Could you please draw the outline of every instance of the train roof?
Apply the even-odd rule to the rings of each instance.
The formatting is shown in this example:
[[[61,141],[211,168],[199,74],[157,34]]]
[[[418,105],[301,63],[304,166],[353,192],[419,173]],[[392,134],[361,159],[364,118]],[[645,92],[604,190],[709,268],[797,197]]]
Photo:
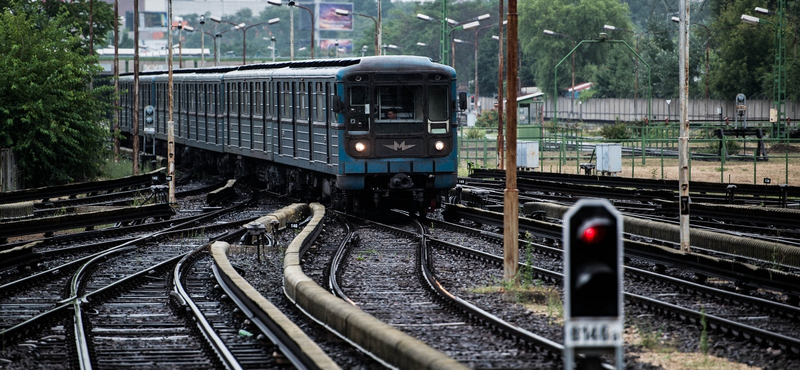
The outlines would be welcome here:
[[[301,69],[312,69],[327,70],[334,69],[338,70],[345,69],[351,69],[356,70],[360,69],[369,70],[379,67],[382,69],[389,68],[394,71],[405,71],[425,69],[450,69],[450,73],[454,76],[455,72],[451,67],[432,62],[430,58],[415,56],[372,56],[359,58],[321,59],[268,63],[251,64],[240,66],[231,66],[173,69],[173,76],[193,74],[199,75],[204,74],[225,74],[233,72],[264,71],[270,70],[275,71],[281,70],[286,71]],[[155,76],[164,74],[168,72],[160,69],[159,71],[144,71],[139,73],[140,76]],[[133,76],[133,71],[120,75],[124,77]]]

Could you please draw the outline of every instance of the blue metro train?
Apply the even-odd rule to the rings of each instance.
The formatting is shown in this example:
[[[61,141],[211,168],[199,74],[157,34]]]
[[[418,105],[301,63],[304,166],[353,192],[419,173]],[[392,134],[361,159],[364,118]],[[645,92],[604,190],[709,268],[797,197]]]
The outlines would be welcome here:
[[[267,184],[268,189],[308,199],[331,200],[336,208],[360,210],[388,207],[397,207],[422,213],[437,206],[457,181],[457,108],[464,110],[466,102],[462,96],[458,108],[455,70],[422,57],[406,56],[376,56],[353,59],[316,60],[195,69],[180,69],[173,72],[173,122],[178,164],[201,161],[222,168],[233,176],[253,175]],[[168,110],[168,74],[164,71],[141,73],[139,81],[138,132],[147,136],[159,153],[166,153]],[[133,73],[120,76],[121,104],[120,127],[129,140],[133,132]]]

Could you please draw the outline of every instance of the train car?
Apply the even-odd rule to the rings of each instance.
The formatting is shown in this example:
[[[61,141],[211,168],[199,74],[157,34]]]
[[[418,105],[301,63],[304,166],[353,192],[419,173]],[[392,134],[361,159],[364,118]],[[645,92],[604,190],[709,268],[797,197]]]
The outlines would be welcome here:
[[[353,59],[316,60],[195,69],[181,69],[173,72],[173,122],[179,162],[203,162],[218,166],[233,176],[254,175],[266,183],[268,188],[308,199],[330,199],[338,209],[367,209],[397,207],[421,213],[436,207],[457,181],[457,108],[465,109],[465,98],[457,107],[456,76],[452,68],[416,56],[376,56]],[[154,119],[147,140],[155,140],[157,153],[166,153],[168,109],[168,76],[165,71],[141,73],[139,81],[139,134],[143,135],[147,126],[145,108],[152,105]],[[133,74],[120,76],[121,100],[120,127],[129,139],[133,132]]]

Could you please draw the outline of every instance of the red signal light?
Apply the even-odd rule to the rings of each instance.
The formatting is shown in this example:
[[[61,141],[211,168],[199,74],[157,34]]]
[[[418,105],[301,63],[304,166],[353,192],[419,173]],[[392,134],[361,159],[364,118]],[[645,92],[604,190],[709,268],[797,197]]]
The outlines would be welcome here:
[[[582,242],[588,244],[594,244],[600,241],[604,238],[606,231],[604,227],[596,225],[586,227],[583,231],[580,236]]]

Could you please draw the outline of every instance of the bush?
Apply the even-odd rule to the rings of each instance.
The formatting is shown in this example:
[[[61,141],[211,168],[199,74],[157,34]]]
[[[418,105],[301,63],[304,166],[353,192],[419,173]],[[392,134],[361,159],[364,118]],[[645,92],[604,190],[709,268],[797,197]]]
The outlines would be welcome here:
[[[486,133],[486,131],[481,129],[475,128],[469,128],[466,132],[466,139],[480,139],[485,137]]]
[[[498,115],[499,117],[498,110],[491,110],[485,111],[477,117],[476,123],[476,127],[496,128],[498,124]]]
[[[601,128],[600,132],[603,137],[608,140],[617,141],[621,141],[626,140],[631,138],[631,134],[626,124],[621,122],[616,123],[611,125],[606,125]]]

